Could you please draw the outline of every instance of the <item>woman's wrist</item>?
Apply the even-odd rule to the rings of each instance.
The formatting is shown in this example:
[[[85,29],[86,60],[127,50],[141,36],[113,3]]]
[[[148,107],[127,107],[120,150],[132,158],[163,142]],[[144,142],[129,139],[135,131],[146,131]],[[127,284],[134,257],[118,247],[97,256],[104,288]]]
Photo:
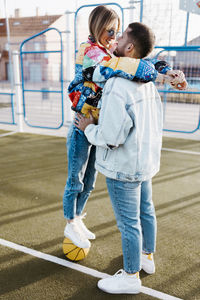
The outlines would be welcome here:
[[[159,72],[155,81],[156,82],[163,84],[165,83],[165,77],[166,75],[160,73]]]

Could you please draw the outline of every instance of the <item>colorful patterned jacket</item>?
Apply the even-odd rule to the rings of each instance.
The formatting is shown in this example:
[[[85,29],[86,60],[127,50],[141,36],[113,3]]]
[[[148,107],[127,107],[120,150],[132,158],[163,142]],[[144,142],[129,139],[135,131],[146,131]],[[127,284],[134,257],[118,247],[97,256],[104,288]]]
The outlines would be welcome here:
[[[90,39],[86,42],[81,44],[81,45],[76,58],[75,77],[68,87],[69,96],[72,102],[72,109],[75,111],[82,112],[87,118],[89,115],[89,111],[92,111],[93,116],[98,120],[99,110],[99,101],[101,97],[103,87],[106,81],[110,78],[116,76],[122,77],[134,81],[147,82],[155,80],[158,72],[165,74],[169,70],[171,69],[167,63],[163,61],[142,59],[137,59],[126,57],[113,57],[102,47],[96,43],[92,42]]]

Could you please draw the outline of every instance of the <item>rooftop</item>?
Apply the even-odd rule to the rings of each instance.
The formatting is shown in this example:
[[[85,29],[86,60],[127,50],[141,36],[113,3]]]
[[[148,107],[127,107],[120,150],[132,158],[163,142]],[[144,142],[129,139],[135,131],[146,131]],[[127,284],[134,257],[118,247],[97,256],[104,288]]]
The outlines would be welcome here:
[[[35,16],[27,17],[9,18],[10,36],[22,36],[27,35],[29,36],[46,29],[47,28],[58,19],[62,16],[60,15],[46,15],[44,16]],[[0,37],[7,36],[6,25],[6,19],[1,17],[0,22]]]

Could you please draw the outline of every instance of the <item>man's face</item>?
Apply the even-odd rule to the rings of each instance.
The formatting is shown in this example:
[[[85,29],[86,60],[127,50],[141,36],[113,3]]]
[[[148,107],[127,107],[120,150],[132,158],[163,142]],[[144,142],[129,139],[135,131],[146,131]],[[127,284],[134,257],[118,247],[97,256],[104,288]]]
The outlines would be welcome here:
[[[122,57],[126,56],[126,48],[130,42],[128,36],[128,32],[132,30],[128,27],[123,33],[120,37],[117,38],[117,46],[114,52],[112,53],[118,57]]]

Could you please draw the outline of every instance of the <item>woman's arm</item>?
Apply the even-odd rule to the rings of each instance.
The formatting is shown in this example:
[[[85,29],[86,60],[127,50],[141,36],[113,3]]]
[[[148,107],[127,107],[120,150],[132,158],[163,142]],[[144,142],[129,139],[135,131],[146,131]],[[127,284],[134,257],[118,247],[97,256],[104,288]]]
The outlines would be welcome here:
[[[154,59],[150,60],[136,59],[128,57],[114,57],[107,61],[103,61],[100,63],[83,69],[83,77],[88,81],[92,81],[99,85],[106,82],[109,78],[117,76],[120,77],[135,81],[145,82],[154,81],[162,83],[169,83],[173,87],[181,90],[186,88],[187,84],[183,72],[176,70],[171,70],[171,69],[167,62]]]
[[[127,57],[113,57],[107,61],[103,60],[101,63],[85,68],[83,66],[83,75],[86,81],[92,81],[98,84],[98,83],[107,81],[108,79],[116,76],[120,77],[134,81],[147,82],[151,81],[155,81],[158,73],[153,64],[149,61]]]

